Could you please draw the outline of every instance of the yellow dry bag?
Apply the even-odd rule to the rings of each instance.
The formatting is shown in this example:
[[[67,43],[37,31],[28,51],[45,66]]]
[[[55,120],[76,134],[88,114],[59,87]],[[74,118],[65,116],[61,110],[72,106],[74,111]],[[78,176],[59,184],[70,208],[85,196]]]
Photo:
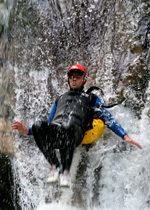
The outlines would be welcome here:
[[[84,138],[83,139],[82,144],[90,144],[94,142],[99,139],[102,135],[104,131],[105,126],[103,121],[100,119],[93,119],[92,126],[93,128],[85,132]],[[88,125],[89,127],[90,122]]]

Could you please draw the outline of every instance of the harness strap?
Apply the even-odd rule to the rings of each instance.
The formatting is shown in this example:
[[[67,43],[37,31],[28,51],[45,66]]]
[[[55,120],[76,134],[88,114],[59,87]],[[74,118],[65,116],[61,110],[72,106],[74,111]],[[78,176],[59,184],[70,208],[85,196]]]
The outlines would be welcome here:
[[[94,90],[100,90],[101,91],[101,95],[104,96],[104,93],[102,89],[96,86],[91,86],[86,92],[87,94],[88,92],[88,94]],[[125,99],[121,100],[120,101],[120,102],[108,105],[104,103],[104,104],[100,106],[106,108],[111,108],[122,103]],[[104,99],[103,100],[105,103]]]

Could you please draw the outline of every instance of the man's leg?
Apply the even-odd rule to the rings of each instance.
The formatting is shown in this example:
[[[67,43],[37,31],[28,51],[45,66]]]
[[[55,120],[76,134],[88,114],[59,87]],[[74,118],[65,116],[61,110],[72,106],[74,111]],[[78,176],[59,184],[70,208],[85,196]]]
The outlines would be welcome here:
[[[70,126],[70,127],[66,129],[62,129],[65,131],[61,131],[65,134],[61,136],[64,138],[62,139],[61,140],[62,144],[60,148],[60,152],[62,165],[62,175],[60,177],[60,185],[63,186],[69,186],[70,184],[70,175],[69,173],[72,161],[75,148],[82,142],[84,136],[82,131],[79,127],[75,125],[76,126]]]
[[[72,161],[75,148],[75,143],[73,137],[71,140],[69,137],[69,140],[67,135],[65,141],[60,150],[61,161],[62,165],[62,172],[66,171],[65,170],[69,172],[70,170],[71,165]]]
[[[63,167],[63,171],[65,170],[69,171],[71,166],[72,161],[75,148],[82,142],[84,135],[83,131],[82,130],[79,126],[75,125],[73,125],[66,129],[64,129],[61,131],[65,134],[61,136],[64,138],[61,140],[62,144],[60,148],[60,151],[61,159]]]
[[[47,159],[51,166],[54,165],[57,167],[59,167],[59,162],[57,158],[55,150],[57,147],[56,137],[57,135],[57,125],[52,124],[46,121],[40,121],[42,122],[38,122],[32,126],[32,132],[37,145],[44,155],[46,159]]]

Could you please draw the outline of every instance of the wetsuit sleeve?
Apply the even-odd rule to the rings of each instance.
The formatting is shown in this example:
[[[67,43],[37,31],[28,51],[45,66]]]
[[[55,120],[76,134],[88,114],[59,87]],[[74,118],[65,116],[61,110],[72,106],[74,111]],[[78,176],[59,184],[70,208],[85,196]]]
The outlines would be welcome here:
[[[101,104],[101,98],[99,97],[98,96],[93,107],[92,108],[94,109],[100,106]]]
[[[49,122],[51,122],[52,121],[56,111],[56,104],[55,101],[52,107],[51,111],[47,120]],[[29,127],[29,131],[28,135],[32,135],[32,127]]]
[[[106,108],[102,107],[98,108],[95,109],[95,114],[96,118],[99,118],[103,120],[106,126],[112,130],[113,132],[122,138],[123,138],[123,136],[127,134],[120,124],[116,121],[112,115]],[[96,102],[98,105],[98,101],[99,103],[101,102],[99,96]]]
[[[47,120],[47,121],[51,122],[53,119],[56,111],[57,105],[56,107],[56,102],[54,102],[54,103],[51,110],[50,114]]]
[[[32,127],[29,127],[29,133],[26,135],[32,135]]]

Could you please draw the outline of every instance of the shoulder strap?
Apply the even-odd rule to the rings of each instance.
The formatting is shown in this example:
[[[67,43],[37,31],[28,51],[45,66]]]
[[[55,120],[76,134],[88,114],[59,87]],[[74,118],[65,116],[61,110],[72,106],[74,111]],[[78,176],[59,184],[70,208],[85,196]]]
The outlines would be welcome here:
[[[96,86],[92,86],[85,92],[88,93],[89,93],[93,91],[94,90],[100,90],[102,95],[104,96],[103,90],[100,88]]]
[[[94,90],[100,90],[101,91],[101,95],[104,96],[104,93],[102,89],[96,86],[92,86],[85,92],[89,94],[90,93]],[[104,104],[101,105],[101,107],[107,108],[111,108],[122,103],[124,100],[120,100],[120,102],[108,105],[104,103],[106,102],[104,100],[103,98]]]

